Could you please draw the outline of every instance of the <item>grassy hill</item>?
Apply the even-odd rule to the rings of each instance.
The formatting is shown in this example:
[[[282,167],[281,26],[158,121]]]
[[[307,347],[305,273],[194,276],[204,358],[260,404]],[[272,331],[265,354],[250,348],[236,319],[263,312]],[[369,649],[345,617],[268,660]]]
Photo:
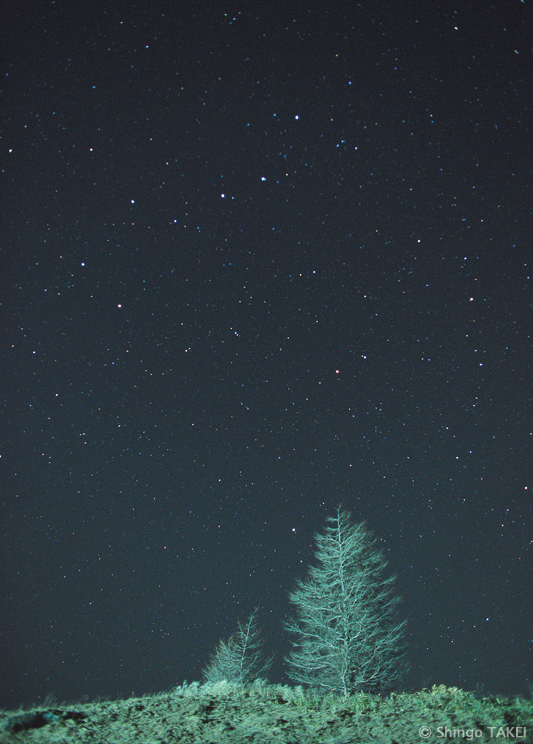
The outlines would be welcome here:
[[[246,686],[223,683],[213,684],[185,684],[168,692],[124,700],[77,703],[0,713],[0,743],[38,742],[44,744],[127,744],[135,742],[146,744],[331,744],[412,744],[454,741],[533,743],[533,702],[529,700],[487,697],[481,698],[459,689],[441,686],[415,693],[402,693],[385,696],[358,694],[344,698],[334,695],[320,696],[299,688],[258,683]]]

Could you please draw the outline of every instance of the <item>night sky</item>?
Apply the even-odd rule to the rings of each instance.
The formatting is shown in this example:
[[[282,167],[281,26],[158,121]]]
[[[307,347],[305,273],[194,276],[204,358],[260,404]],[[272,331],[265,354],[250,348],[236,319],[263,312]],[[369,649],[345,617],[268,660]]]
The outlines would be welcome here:
[[[60,700],[147,693],[199,679],[214,645],[258,606],[268,651],[278,653],[269,680],[286,683],[284,657],[291,648],[282,625],[291,609],[287,595],[313,559],[315,534],[340,502],[375,533],[403,596],[411,667],[404,689],[442,684],[493,693],[526,694],[533,679],[532,591],[533,297],[533,16],[531,2],[293,2],[123,2],[73,3],[45,0],[7,11],[2,24],[3,49],[1,301],[0,580],[0,706],[38,702],[51,692]]]

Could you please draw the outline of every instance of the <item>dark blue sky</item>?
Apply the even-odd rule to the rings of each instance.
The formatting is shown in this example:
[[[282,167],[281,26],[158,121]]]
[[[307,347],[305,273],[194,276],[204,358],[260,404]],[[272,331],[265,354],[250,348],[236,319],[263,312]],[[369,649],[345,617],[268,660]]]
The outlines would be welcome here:
[[[213,647],[258,605],[268,649],[278,654],[270,679],[286,682],[282,657],[290,649],[281,625],[290,609],[287,596],[313,559],[313,537],[340,501],[376,533],[403,596],[412,668],[406,688],[437,684],[523,695],[531,682],[532,388],[533,86],[530,3],[364,2],[266,4],[182,2],[72,4],[43,1],[3,19],[1,310],[2,322],[0,704],[7,708],[55,694],[59,699],[143,693],[198,679]]]

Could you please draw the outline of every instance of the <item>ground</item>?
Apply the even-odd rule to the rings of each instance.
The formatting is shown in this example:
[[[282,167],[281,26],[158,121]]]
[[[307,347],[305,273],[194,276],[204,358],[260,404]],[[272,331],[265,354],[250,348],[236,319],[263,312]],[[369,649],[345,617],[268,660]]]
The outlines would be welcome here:
[[[299,688],[259,683],[247,686],[223,684],[185,684],[168,692],[125,700],[67,704],[0,713],[0,744],[36,743],[41,744],[128,744],[135,741],[144,744],[312,744],[409,744],[455,741],[533,743],[533,700],[486,697],[482,698],[459,689],[441,686],[415,693],[401,693],[385,696],[358,694],[344,698],[336,695],[320,696]]]

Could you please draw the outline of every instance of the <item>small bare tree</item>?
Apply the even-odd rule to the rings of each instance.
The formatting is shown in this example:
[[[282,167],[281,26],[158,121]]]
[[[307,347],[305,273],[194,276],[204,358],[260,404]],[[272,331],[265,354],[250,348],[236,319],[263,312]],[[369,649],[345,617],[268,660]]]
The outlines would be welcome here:
[[[397,606],[400,600],[392,595],[392,586],[396,577],[382,578],[386,561],[376,545],[372,534],[363,523],[355,525],[351,523],[350,514],[338,507],[336,517],[329,517],[324,533],[316,536],[317,548],[315,555],[320,565],[310,568],[308,580],[297,582],[297,588],[290,596],[290,600],[296,607],[296,617],[286,622],[286,629],[297,638],[293,643],[295,649],[286,660],[289,666],[289,676],[294,680],[325,692],[334,691],[347,695],[356,691],[378,692],[391,687],[406,669],[403,638],[406,623],[396,621]]]
[[[223,681],[241,683],[248,683],[267,675],[272,663],[273,656],[263,662],[261,631],[257,624],[257,608],[255,608],[245,623],[238,622],[238,631],[227,640],[221,640],[211,656],[208,664],[203,673],[204,681],[209,682],[218,682]]]

